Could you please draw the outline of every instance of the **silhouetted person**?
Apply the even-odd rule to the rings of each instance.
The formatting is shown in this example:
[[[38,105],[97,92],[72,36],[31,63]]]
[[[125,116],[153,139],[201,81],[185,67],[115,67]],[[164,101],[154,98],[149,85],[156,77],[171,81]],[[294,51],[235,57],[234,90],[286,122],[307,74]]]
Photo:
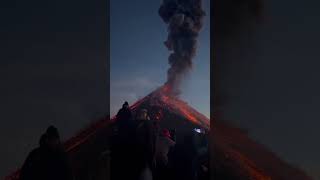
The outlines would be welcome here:
[[[175,145],[175,141],[173,141],[169,130],[167,129],[163,129],[156,143],[156,176],[155,176],[157,180],[166,180],[171,177],[169,177],[169,169],[168,164],[169,162],[168,155],[170,148],[174,146]]]
[[[192,145],[192,152],[189,157],[191,162],[192,162],[189,167],[193,169],[189,171],[192,172],[192,173],[190,177],[192,177],[192,180],[195,179],[199,179],[201,175],[203,168],[202,166],[208,161],[208,143],[207,136],[204,131],[203,129],[197,129],[201,131],[194,131],[192,135],[190,140]]]
[[[156,156],[157,164],[167,165],[169,161],[168,159],[168,155],[170,148],[174,146],[175,145],[175,141],[173,141],[169,130],[165,128],[166,129],[163,129],[161,133],[159,138],[158,139],[156,146]]]
[[[196,139],[197,155],[197,160],[198,168],[196,174],[197,172],[197,177],[199,180],[208,179],[209,179],[209,164],[208,139],[208,135],[206,132],[202,131],[202,132],[197,135],[199,136],[196,136],[197,140]]]
[[[123,179],[127,177],[133,176],[133,171],[131,167],[133,163],[133,158],[132,160],[133,153],[132,149],[134,146],[133,142],[134,130],[135,129],[131,111],[128,102],[125,102],[122,107],[118,112],[116,116],[116,120],[114,130],[115,128],[115,133],[112,139],[111,160],[111,166],[112,170],[111,179],[114,180]]]
[[[126,101],[122,106],[122,107],[118,112],[116,116],[117,120],[118,123],[122,123],[123,121],[125,122],[129,120],[131,120],[132,116],[131,110],[130,110],[128,102]]]
[[[29,153],[29,154],[21,170],[20,176],[20,180],[72,180],[72,175],[67,158],[67,155],[63,149],[61,145],[58,131],[55,127],[51,126],[47,129],[46,133],[42,135],[39,142],[40,146]]]
[[[116,116],[116,121],[115,126],[117,133],[117,141],[123,145],[129,143],[126,141],[130,141],[129,139],[133,132],[134,125],[133,123],[131,110],[130,110],[128,102],[125,102],[122,106],[122,107],[118,112]]]
[[[201,158],[204,158],[206,154],[206,148],[208,147],[202,146],[206,143],[204,143],[201,132],[197,132],[196,130],[192,130],[192,131],[185,135],[183,142],[177,144],[174,150],[172,157],[174,160],[174,167],[176,179],[192,180],[196,180],[199,178],[198,173],[201,166],[200,162]]]
[[[135,154],[135,163],[136,171],[138,179],[143,180],[152,180],[152,170],[154,166],[155,160],[155,132],[154,128],[153,123],[148,116],[148,113],[146,109],[143,109],[138,111],[135,122],[136,122],[135,141],[135,149],[134,147]]]

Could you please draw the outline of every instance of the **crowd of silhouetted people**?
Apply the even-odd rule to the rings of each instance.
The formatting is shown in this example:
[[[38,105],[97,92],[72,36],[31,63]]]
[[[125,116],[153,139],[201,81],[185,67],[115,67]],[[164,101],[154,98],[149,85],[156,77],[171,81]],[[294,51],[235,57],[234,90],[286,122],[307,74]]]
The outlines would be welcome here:
[[[206,132],[201,129],[196,129],[185,136],[183,142],[176,143],[176,129],[168,129],[165,127],[160,127],[159,121],[151,119],[147,109],[139,109],[133,114],[129,106],[128,102],[125,102],[122,107],[117,113],[115,122],[112,126],[112,133],[111,140],[111,180],[123,180],[127,179],[134,180],[172,180],[176,179],[193,180],[200,180],[209,179],[208,150],[208,144]],[[39,143],[39,147],[30,152],[23,165],[20,172],[20,180],[70,180],[74,179],[72,175],[71,167],[68,161],[68,157],[61,143],[58,129],[51,125],[41,137]]]
[[[112,180],[125,179],[129,177],[134,180],[164,180],[177,179],[194,180],[209,179],[208,164],[208,147],[207,136],[203,129],[196,129],[185,136],[183,142],[176,144],[176,132],[174,128],[170,130],[165,127],[160,127],[159,121],[150,118],[149,114],[147,109],[138,109],[135,115],[132,113],[127,102],[125,102],[117,114],[114,129],[114,134],[112,146],[112,153],[111,157],[112,161],[111,165],[112,169],[111,174]]]

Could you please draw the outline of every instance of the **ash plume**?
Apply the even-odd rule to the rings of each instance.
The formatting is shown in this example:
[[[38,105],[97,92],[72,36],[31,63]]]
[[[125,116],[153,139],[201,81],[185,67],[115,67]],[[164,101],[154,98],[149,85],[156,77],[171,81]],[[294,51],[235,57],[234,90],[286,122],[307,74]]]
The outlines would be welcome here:
[[[169,86],[171,95],[177,95],[181,93],[179,88],[182,80],[185,74],[187,74],[192,67],[193,62],[192,61],[196,54],[197,44],[197,38],[201,29],[203,25],[203,21],[205,14],[204,10],[202,8],[202,0],[164,0],[159,10],[159,14],[165,23],[168,24],[168,37],[164,44],[165,44],[169,51],[173,51],[172,52],[169,57],[169,61],[170,67],[167,73],[167,80],[166,85]]]

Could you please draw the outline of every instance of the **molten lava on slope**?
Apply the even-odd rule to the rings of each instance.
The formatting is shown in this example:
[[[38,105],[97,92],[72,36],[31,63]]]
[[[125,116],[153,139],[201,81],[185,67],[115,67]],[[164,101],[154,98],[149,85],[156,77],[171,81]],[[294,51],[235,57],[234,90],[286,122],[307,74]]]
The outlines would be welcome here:
[[[185,133],[189,131],[194,127],[200,126],[210,131],[211,150],[210,151],[211,162],[213,166],[211,176],[217,179],[255,180],[310,180],[311,178],[299,169],[292,166],[283,161],[265,147],[249,138],[246,133],[228,123],[212,119],[211,121],[206,117],[191,107],[185,102],[174,96],[169,95],[170,89],[166,85],[161,87],[135,104],[133,108],[145,108],[152,112],[161,112],[162,119],[161,122],[164,127],[176,128]],[[152,117],[158,117],[156,115]]]
[[[249,138],[247,134],[225,122],[215,120],[211,119],[211,128],[209,119],[191,107],[185,102],[176,97],[169,95],[167,86],[162,86],[147,96],[134,103],[131,108],[134,113],[137,109],[144,108],[148,109],[151,119],[159,120],[162,127],[177,129],[177,142],[182,141],[184,135],[199,126],[210,131],[210,148],[211,178],[222,180],[312,180],[305,173],[298,169],[291,166],[283,161],[265,147]],[[84,154],[80,152],[99,154],[99,151],[106,147],[105,142],[110,134],[107,132],[115,118],[103,118],[82,131],[72,138],[65,142],[65,146],[73,160],[74,167],[79,164],[86,164],[87,158],[83,158]],[[19,175],[19,171],[17,171],[4,180],[18,180]],[[77,171],[84,171],[79,168],[73,167]],[[91,149],[99,149],[92,152]]]

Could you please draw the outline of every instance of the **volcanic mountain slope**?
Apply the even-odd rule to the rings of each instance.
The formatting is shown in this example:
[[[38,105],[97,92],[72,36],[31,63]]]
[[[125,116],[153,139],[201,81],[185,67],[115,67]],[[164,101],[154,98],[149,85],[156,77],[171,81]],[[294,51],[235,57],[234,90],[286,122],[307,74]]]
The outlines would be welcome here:
[[[233,127],[231,124],[215,120],[211,120],[210,141],[211,139],[211,164],[214,168],[214,172],[211,172],[211,177],[218,179],[255,180],[310,180],[311,178],[302,171],[290,165],[283,161],[265,147],[249,138],[245,132],[238,128]],[[203,128],[209,129],[210,123],[209,125],[210,120],[206,117],[192,108],[186,103],[176,98],[168,96],[166,87],[164,86],[138,102],[134,106],[134,108],[147,108],[155,119],[160,118],[162,119],[160,124],[164,127],[177,128],[177,139],[182,139],[183,135],[195,127],[200,126]]]
[[[210,146],[211,175],[212,179],[227,180],[305,180],[312,179],[300,170],[291,166],[283,161],[262,145],[252,140],[242,131],[227,123],[215,120],[211,120],[210,139]],[[210,120],[205,116],[198,112],[180,99],[168,96],[167,87],[163,86],[131,106],[133,112],[141,108],[145,108],[149,111],[151,118],[159,120],[162,127],[171,128],[176,128],[177,132],[177,142],[181,142],[186,134],[196,127],[201,127],[208,130],[210,126]],[[105,118],[93,124],[88,128],[82,131],[74,137],[68,140],[65,145],[71,157],[74,171],[77,177],[82,177],[79,179],[102,179],[97,176],[87,175],[99,173],[95,168],[102,169],[96,165],[101,153],[108,148],[108,137],[110,137],[110,130],[111,124],[115,118]],[[18,179],[19,171],[8,177],[5,180],[14,180]],[[104,167],[105,173],[109,171]]]
[[[232,175],[226,179],[261,179],[284,180],[312,180],[309,176],[299,169],[292,166],[282,160],[264,146],[250,139],[245,132],[225,122],[211,121],[212,123],[211,143],[214,147],[211,153],[211,163],[215,170],[217,177],[223,177]]]

